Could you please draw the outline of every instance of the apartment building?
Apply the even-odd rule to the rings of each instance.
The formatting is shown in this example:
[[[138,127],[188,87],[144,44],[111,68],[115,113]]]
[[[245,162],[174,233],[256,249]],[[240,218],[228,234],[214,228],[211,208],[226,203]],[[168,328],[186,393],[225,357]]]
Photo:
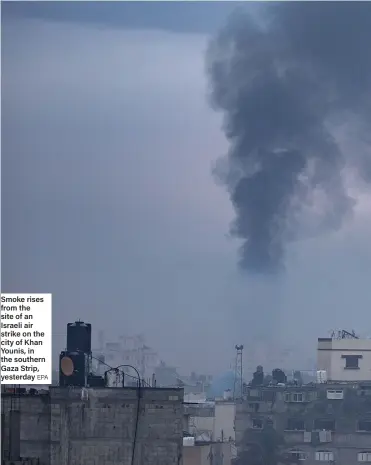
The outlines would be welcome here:
[[[241,456],[255,447],[264,449],[263,437],[268,428],[276,434],[278,448],[286,458],[284,463],[302,463],[306,465],[313,465],[325,462],[340,465],[355,465],[361,463],[371,463],[371,382],[329,382],[327,383],[298,386],[292,385],[247,387],[243,398],[236,406],[236,416],[235,423],[237,454]]]

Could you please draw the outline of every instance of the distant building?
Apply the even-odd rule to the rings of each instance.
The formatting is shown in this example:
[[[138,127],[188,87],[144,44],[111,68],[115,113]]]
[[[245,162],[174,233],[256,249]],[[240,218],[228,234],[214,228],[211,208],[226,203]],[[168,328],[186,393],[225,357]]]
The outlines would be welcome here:
[[[360,339],[352,337],[353,338],[342,338],[338,339],[328,338],[319,338],[317,350],[317,369],[326,372],[328,381],[371,381],[371,339]]]
[[[176,368],[172,366],[167,365],[165,362],[161,361],[159,365],[155,368],[154,372],[154,376],[156,381],[156,387],[182,387],[184,390],[185,383],[181,380]]]
[[[142,378],[149,384],[151,384],[152,376],[155,371],[155,368],[161,363],[157,352],[145,343],[145,339],[142,335],[130,336],[121,335],[117,341],[108,342],[104,343],[101,336],[100,346],[98,350],[95,354],[98,359],[98,355],[104,357],[105,364],[115,367],[125,364],[134,366],[139,372]],[[128,369],[127,372],[130,373],[130,369]]]

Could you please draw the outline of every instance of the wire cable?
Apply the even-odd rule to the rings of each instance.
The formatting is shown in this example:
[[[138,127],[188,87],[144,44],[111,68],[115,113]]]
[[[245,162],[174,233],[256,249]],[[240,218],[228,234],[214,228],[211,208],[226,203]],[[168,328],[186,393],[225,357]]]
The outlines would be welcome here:
[[[138,376],[137,402],[136,419],[135,425],[133,443],[131,461],[131,465],[134,465],[135,461],[135,455],[136,449],[137,437],[139,422],[140,409],[141,389],[141,381],[140,376],[138,370],[134,367],[130,365],[121,365],[115,369],[118,369],[122,367],[129,367],[135,370]]]
[[[91,355],[91,358],[97,360],[102,364],[108,367],[109,369],[105,371],[104,375],[106,380],[107,373],[111,371],[120,372],[125,376],[125,372],[119,368],[125,367],[133,369],[136,373],[138,382],[137,391],[137,401],[136,418],[134,432],[131,460],[131,465],[134,465],[137,440],[139,422],[140,410],[141,388],[141,380],[139,372],[135,367],[129,364],[123,364],[116,367],[113,367],[102,361],[98,358]],[[131,377],[133,376],[128,375]]]

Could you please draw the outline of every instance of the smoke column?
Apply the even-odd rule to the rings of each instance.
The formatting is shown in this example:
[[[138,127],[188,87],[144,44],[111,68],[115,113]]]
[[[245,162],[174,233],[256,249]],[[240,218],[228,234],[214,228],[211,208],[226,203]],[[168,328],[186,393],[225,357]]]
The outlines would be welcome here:
[[[332,128],[350,121],[357,126],[357,135],[366,141],[371,119],[370,91],[371,85],[371,2],[284,2],[262,5],[263,13],[259,21],[248,13],[239,11],[211,43],[207,55],[207,66],[210,85],[210,96],[213,107],[223,113],[225,134],[229,142],[229,153],[216,167],[216,175],[227,187],[236,215],[230,231],[232,236],[241,239],[240,264],[243,270],[259,274],[276,274],[284,269],[285,250],[289,242],[306,237],[300,229],[300,215],[304,208],[314,202],[313,192],[321,192],[323,203],[321,220],[314,234],[338,229],[353,210],[354,200],[350,197],[344,184],[344,170],[351,166],[366,176],[371,173],[370,144],[362,156],[356,153],[345,153],[334,138]]]

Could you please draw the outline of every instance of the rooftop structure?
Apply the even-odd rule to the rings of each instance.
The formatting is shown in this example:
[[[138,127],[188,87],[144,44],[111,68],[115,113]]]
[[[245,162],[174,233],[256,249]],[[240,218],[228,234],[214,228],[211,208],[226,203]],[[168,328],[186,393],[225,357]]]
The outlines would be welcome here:
[[[326,372],[327,380],[332,381],[371,381],[371,339],[359,339],[352,333],[343,332],[353,337],[321,338],[318,339],[317,353],[317,369]]]

